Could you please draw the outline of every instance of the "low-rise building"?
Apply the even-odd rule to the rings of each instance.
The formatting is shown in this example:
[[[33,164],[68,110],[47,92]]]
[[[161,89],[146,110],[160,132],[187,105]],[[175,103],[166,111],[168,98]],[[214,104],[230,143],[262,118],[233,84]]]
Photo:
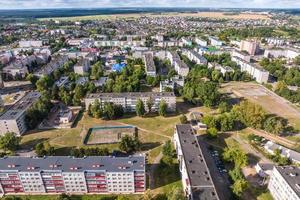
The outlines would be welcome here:
[[[84,75],[84,73],[88,72],[88,71],[90,67],[90,61],[87,59],[83,59],[83,58],[79,60],[74,66],[74,72],[77,74]]]
[[[88,94],[85,99],[85,106],[88,111],[89,106],[94,103],[97,98],[101,104],[103,104],[107,102],[111,102],[117,105],[121,105],[122,106],[124,111],[127,112],[135,112],[136,110],[136,104],[139,99],[143,101],[144,105],[146,105],[147,105],[147,101],[150,99],[153,103],[151,111],[156,112],[154,111],[158,111],[160,102],[164,100],[168,106],[167,111],[172,112],[176,111],[176,97],[174,93],[172,92],[159,93],[157,92],[134,92],[130,93],[102,93]],[[145,108],[148,112],[147,107],[147,106]]]
[[[153,54],[151,53],[145,53],[143,59],[144,57],[145,69],[147,76],[150,76],[155,77],[156,75],[156,69],[155,64],[153,58]]]
[[[253,78],[259,83],[267,83],[269,78],[269,72],[258,66],[252,63],[245,61],[238,57],[232,57],[232,61],[234,61],[239,65],[242,72],[245,71]]]
[[[0,117],[0,135],[3,135],[8,132],[12,132],[16,134],[18,136],[22,135],[27,129],[27,127],[25,121],[26,111],[30,108],[31,108],[34,103],[37,102],[41,95],[37,92],[30,92],[27,94],[12,106],[3,113]]]
[[[61,111],[60,111],[58,115],[59,117],[59,123],[61,124],[65,124],[70,123],[73,116],[72,111],[70,110],[63,110]]]
[[[106,82],[108,79],[108,77],[100,77],[100,79],[93,81],[93,82],[96,87],[100,87],[104,86]]]
[[[299,167],[289,166],[275,166],[273,169],[268,186],[268,188],[274,200],[300,200],[300,169]]]
[[[99,194],[107,194],[111,193],[120,194],[143,193],[146,185],[145,162],[145,156],[138,156],[120,157],[102,156],[98,156],[79,158],[75,158],[67,156],[59,156],[35,158],[33,157],[8,157],[0,158],[0,195],[9,194],[55,194],[59,193],[78,194],[84,194],[88,193]]]
[[[264,147],[270,154],[274,154],[274,152],[277,148],[281,153],[281,157],[282,156],[289,158],[292,162],[296,163],[300,163],[300,153],[277,144],[271,141],[268,141],[264,146]]]
[[[60,87],[64,87],[68,84],[69,80],[70,79],[66,76],[61,76],[63,77],[59,77],[61,78],[55,82],[55,85],[60,88]]]
[[[169,80],[161,81],[160,84],[160,92],[166,92],[166,88],[170,88],[173,92],[175,88],[179,87],[183,87],[184,85],[184,78],[182,77],[176,76],[174,77],[173,77]]]

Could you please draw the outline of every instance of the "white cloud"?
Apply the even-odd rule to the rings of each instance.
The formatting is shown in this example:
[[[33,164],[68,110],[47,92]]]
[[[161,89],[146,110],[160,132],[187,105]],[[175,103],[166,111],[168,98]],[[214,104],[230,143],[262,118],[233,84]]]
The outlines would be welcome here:
[[[23,8],[66,8],[64,7],[74,8],[105,7],[230,7],[259,8],[300,8],[300,0],[0,0],[0,8],[6,9]]]

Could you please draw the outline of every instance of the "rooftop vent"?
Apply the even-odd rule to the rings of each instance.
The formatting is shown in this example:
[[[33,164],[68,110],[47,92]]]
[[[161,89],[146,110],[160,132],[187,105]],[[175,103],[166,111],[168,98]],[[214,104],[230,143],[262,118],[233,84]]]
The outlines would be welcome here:
[[[292,177],[296,177],[297,175],[297,173],[292,173],[292,171],[289,175]]]
[[[70,170],[77,170],[79,168],[77,167],[70,167]]]
[[[36,168],[32,166],[29,166],[28,165],[27,170],[34,170]]]

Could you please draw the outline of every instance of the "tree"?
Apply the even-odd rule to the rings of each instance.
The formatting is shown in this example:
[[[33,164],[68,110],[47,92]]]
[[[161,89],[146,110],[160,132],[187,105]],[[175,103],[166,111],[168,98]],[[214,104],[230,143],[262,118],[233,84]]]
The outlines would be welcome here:
[[[180,116],[180,120],[181,124],[187,124],[188,123],[188,119],[187,119],[186,115],[181,114],[183,115]]]
[[[221,101],[218,107],[220,113],[229,112],[230,111],[230,107],[228,103],[226,101],[222,101],[222,103]]]
[[[146,112],[145,109],[143,101],[140,99],[138,99],[136,105],[136,112],[137,116],[144,116],[145,112]]]
[[[263,127],[263,123],[266,118],[266,114],[262,107],[253,103],[252,103],[249,101],[242,101],[239,105],[235,105],[232,110],[232,116],[234,116],[234,118],[238,120],[248,127],[259,128],[259,129]]]
[[[13,152],[16,151],[19,146],[20,141],[21,139],[20,137],[16,137],[15,135],[16,134],[12,132],[8,132],[2,136],[0,136],[0,148],[4,150],[5,151],[9,151]]]
[[[171,143],[171,142],[169,139],[163,146],[162,152],[164,156],[171,157],[171,159],[174,155],[173,149]]]
[[[124,151],[128,153],[131,153],[136,151],[140,149],[140,146],[141,144],[137,137],[132,137],[128,135],[124,135],[126,136],[122,137],[121,142],[120,141],[119,146],[120,150]]]
[[[153,100],[150,96],[150,98],[148,98],[146,103],[148,111],[148,113],[151,113],[152,108],[154,103],[153,104]]]
[[[167,104],[165,101],[166,100],[161,100],[159,106],[159,115],[162,116],[166,116],[167,112],[168,105]]]
[[[210,138],[216,138],[218,135],[218,130],[215,128],[209,128],[206,132]]]
[[[206,115],[202,118],[202,122],[207,125],[208,128],[217,128],[218,126],[218,122],[216,118],[214,116],[210,115]]]
[[[298,56],[294,58],[294,62],[296,65],[300,65],[300,56]]]
[[[39,156],[52,156],[56,153],[55,152],[54,146],[53,148],[48,142],[43,142],[45,143],[40,143],[35,146],[35,153]]]
[[[232,116],[230,115],[232,114],[227,113],[223,113],[225,114],[220,115],[218,119],[220,126],[220,130],[223,131],[229,131],[233,129],[234,125],[234,120]]]
[[[74,94],[73,99],[73,104],[76,105],[80,105],[81,103],[81,99],[84,97],[85,93],[84,88],[83,86],[79,84],[80,85],[76,85]]]
[[[278,135],[284,131],[286,127],[287,123],[284,120],[274,116],[270,117],[269,117],[265,120],[264,125],[264,130],[266,130],[268,132]]]
[[[170,192],[168,194],[167,200],[184,200],[186,199],[181,188],[176,186],[174,186]]]
[[[118,118],[123,116],[124,113],[123,108],[121,105],[115,105],[115,104],[110,102],[106,102],[104,105],[103,112],[103,118],[106,119],[110,120]]]
[[[148,189],[144,192],[143,197],[142,199],[145,200],[153,200],[153,196],[150,189]]]
[[[30,73],[26,76],[26,80],[29,81],[35,86],[37,81],[38,81],[38,78],[32,74]]]
[[[241,168],[242,167],[246,166],[248,162],[248,158],[246,154],[240,149],[237,147],[228,147],[224,149],[223,157],[225,161],[230,161],[235,163],[235,167]]]
[[[248,185],[248,182],[243,178],[244,179],[238,179],[237,182],[236,180],[232,186],[231,185],[234,194],[238,196],[240,196],[243,194],[243,190],[244,192],[246,188],[247,190]]]
[[[93,104],[90,105],[89,110],[90,114],[95,118],[97,118],[97,119],[102,117],[103,113],[102,108],[101,110],[101,105],[98,99],[96,99]]]

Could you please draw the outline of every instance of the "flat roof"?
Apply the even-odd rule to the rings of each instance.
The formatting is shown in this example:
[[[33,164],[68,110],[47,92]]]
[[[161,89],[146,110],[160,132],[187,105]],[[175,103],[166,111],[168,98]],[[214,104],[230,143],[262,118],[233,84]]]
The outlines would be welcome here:
[[[187,171],[189,178],[189,183],[192,188],[192,194],[194,200],[206,199],[213,200],[217,200],[219,199],[207,165],[196,136],[192,127],[190,124],[185,124],[181,125],[176,125],[176,129],[179,137],[184,160],[186,165]]]
[[[148,72],[156,72],[155,62],[154,64],[154,62],[152,53],[148,53],[144,54],[144,60],[147,73]]]
[[[42,158],[34,157],[8,157],[0,158],[0,172],[3,171],[13,170],[20,171],[52,171],[73,172],[96,171],[119,172],[145,171],[145,157],[141,155],[139,156],[120,157],[104,156],[93,156],[80,158],[76,158],[68,156],[58,156],[40,157]]]
[[[29,92],[12,106],[3,114],[0,116],[0,120],[11,120],[16,119],[28,109],[38,100],[41,95],[39,92]]]
[[[300,199],[300,169],[299,167],[287,166],[284,167],[280,166],[275,166],[275,167],[277,170],[289,185],[297,195]]]
[[[152,98],[159,97],[175,97],[175,94],[172,92],[128,92],[124,93],[96,93],[88,94],[86,97],[86,99],[103,98],[132,98],[149,97],[154,97]]]

